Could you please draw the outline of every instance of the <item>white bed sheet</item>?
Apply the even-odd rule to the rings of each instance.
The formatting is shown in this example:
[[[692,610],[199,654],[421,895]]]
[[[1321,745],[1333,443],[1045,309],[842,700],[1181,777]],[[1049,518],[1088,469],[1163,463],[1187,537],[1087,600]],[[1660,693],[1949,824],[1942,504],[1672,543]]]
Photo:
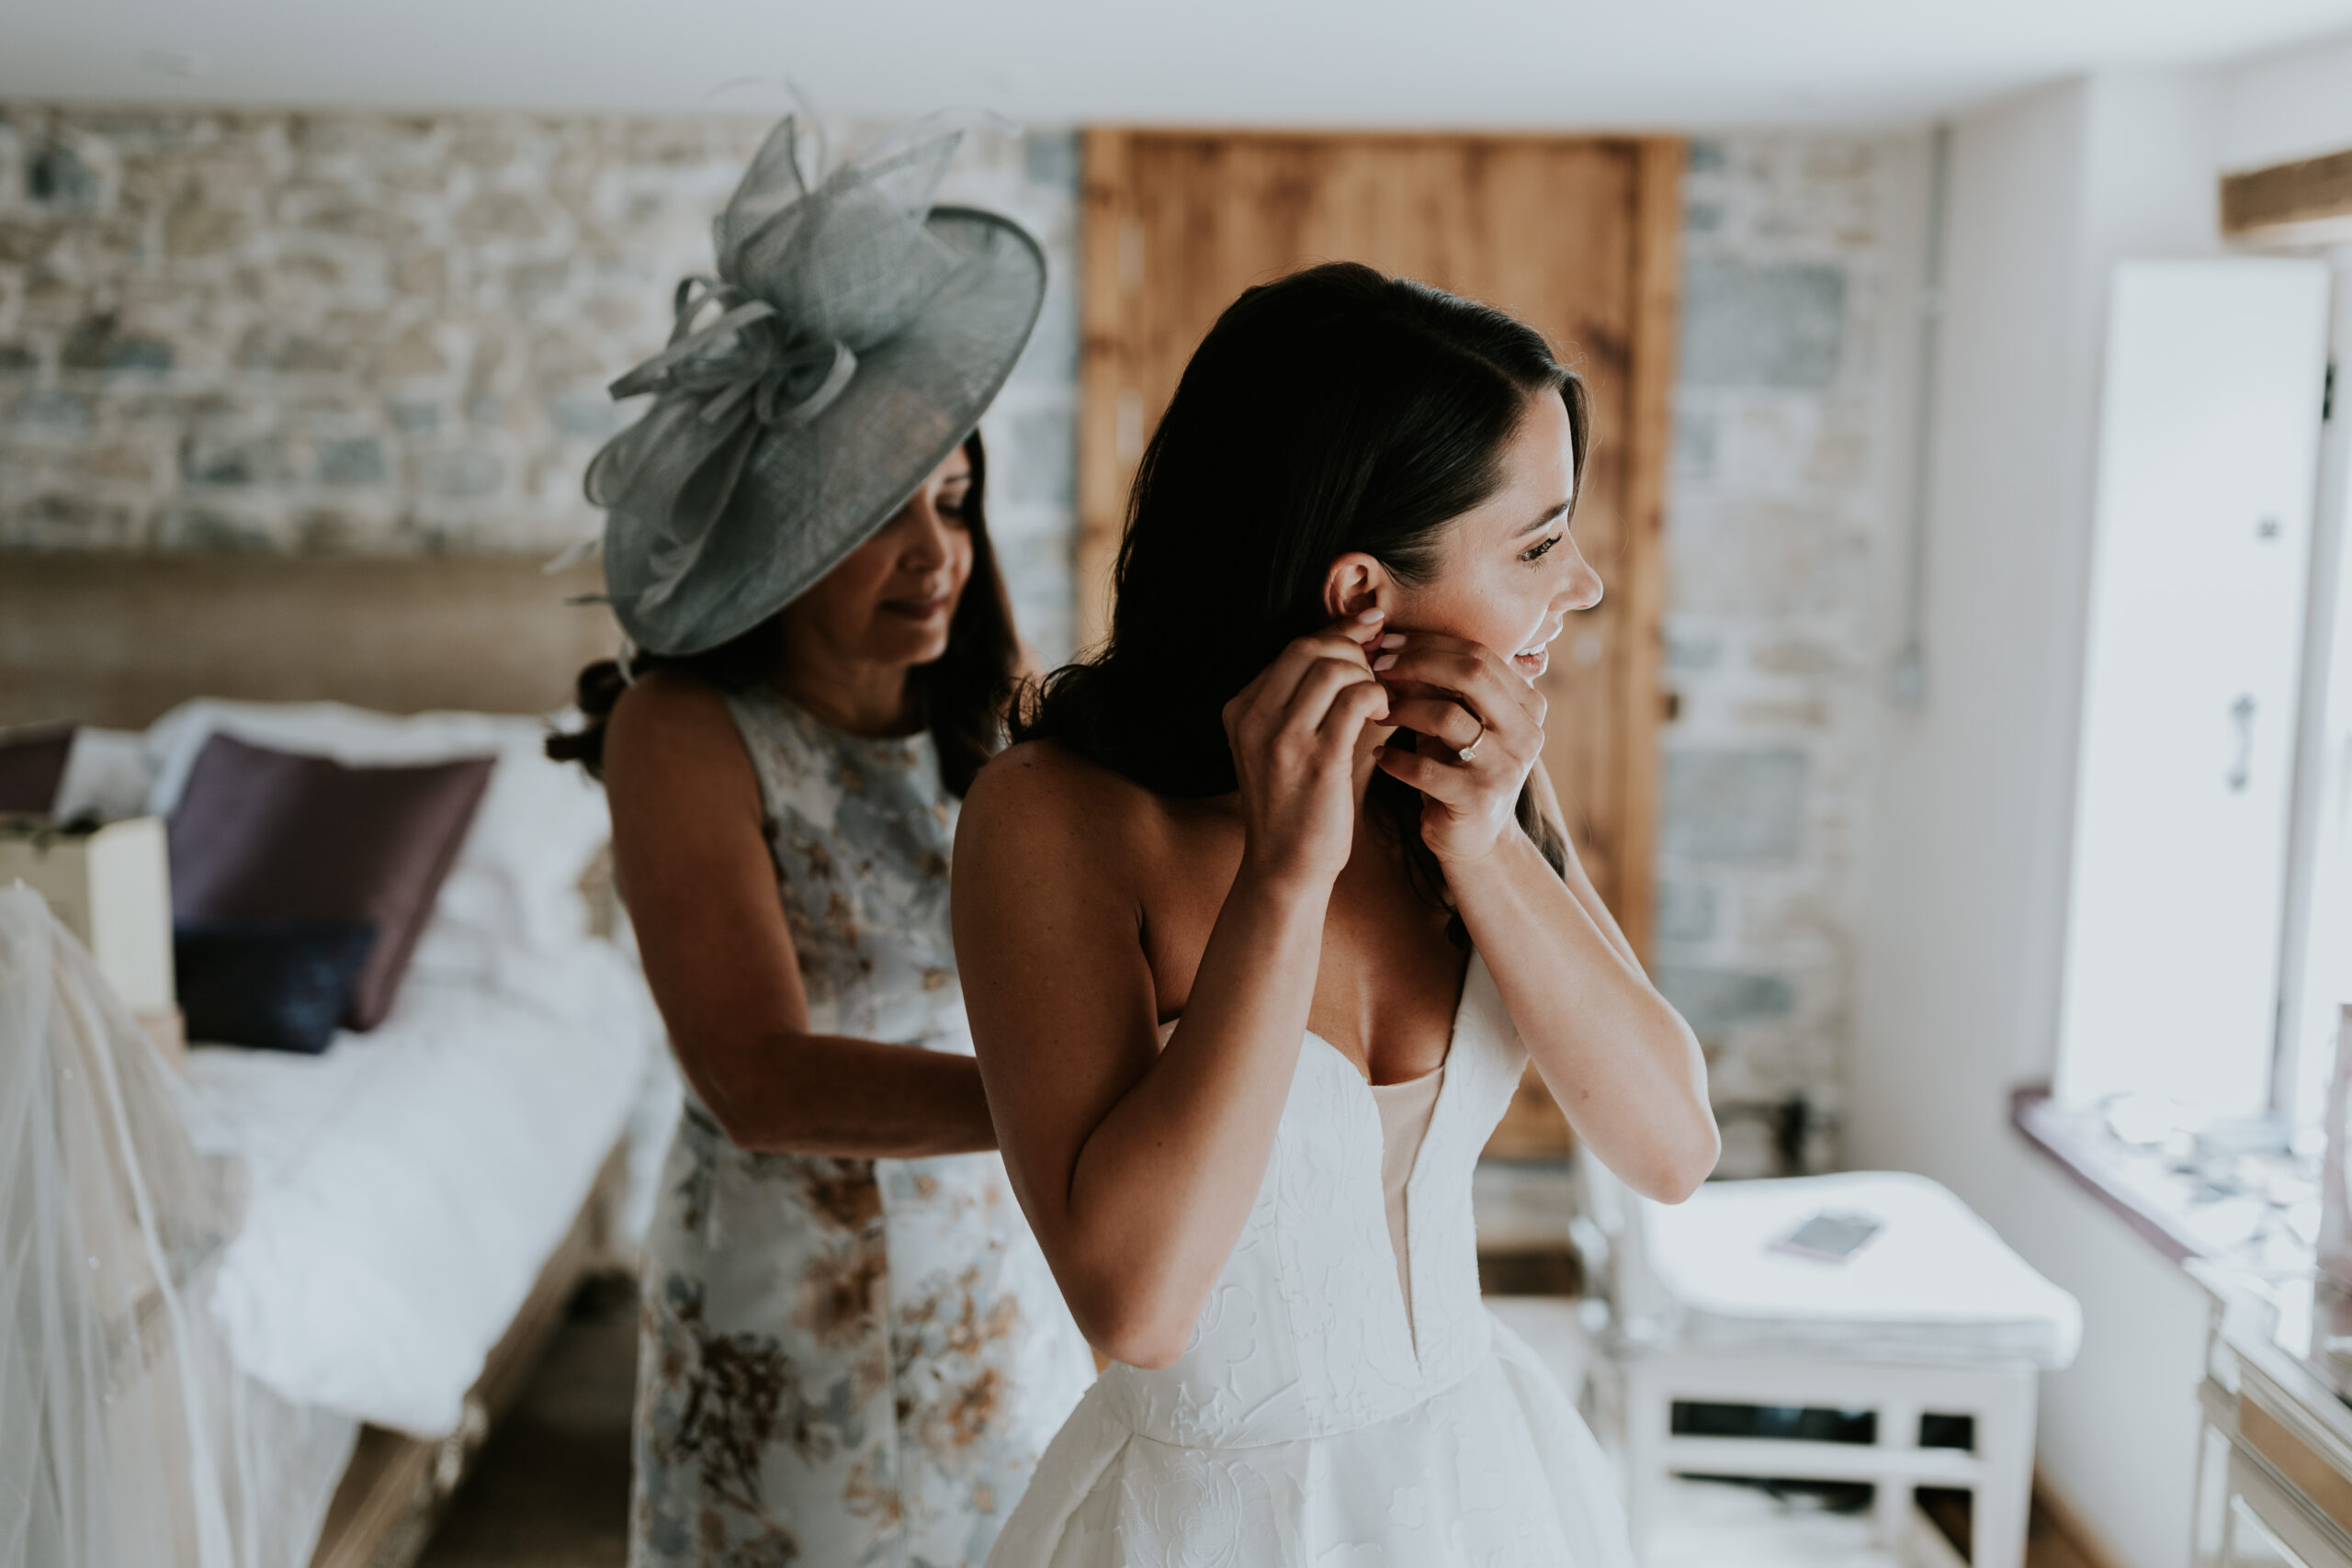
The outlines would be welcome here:
[[[406,981],[390,1018],[370,1034],[344,1034],[320,1057],[209,1045],[190,1051],[188,1075],[203,1113],[203,1142],[241,1155],[250,1175],[246,1224],[230,1248],[210,1306],[240,1365],[280,1395],[429,1438],[457,1428],[465,1395],[570,1224],[628,1118],[662,1036],[640,973],[613,943],[586,939],[560,953],[485,952],[470,975],[420,966]]]

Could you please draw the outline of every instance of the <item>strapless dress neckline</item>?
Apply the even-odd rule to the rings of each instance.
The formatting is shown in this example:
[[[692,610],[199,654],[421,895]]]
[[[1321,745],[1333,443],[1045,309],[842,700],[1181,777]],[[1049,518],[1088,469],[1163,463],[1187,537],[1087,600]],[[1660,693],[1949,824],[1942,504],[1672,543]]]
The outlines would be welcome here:
[[[1479,1297],[1470,1182],[1481,1150],[1516,1090],[1527,1055],[1482,959],[1472,958],[1426,1133],[1404,1184],[1408,1219],[1401,1272],[1386,1223],[1379,1095],[1349,1056],[1311,1031],[1300,1054],[1260,1193],[1182,1356],[1161,1370],[1113,1364],[1056,1438],[989,1560],[990,1568],[1101,1568],[1141,1564],[1494,1564],[1508,1568],[1634,1568],[1610,1469],[1564,1392],[1541,1361],[1487,1312]]]

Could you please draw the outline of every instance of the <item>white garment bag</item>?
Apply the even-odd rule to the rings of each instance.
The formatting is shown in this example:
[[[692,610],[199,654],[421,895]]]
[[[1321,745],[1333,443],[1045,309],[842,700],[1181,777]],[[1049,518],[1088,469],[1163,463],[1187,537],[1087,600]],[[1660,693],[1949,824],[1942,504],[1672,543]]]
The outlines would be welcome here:
[[[232,1365],[206,1307],[213,1269],[239,1219],[240,1168],[196,1152],[184,1086],[40,897],[21,886],[0,889],[0,1568],[304,1568],[357,1431],[349,1418],[287,1404]]]

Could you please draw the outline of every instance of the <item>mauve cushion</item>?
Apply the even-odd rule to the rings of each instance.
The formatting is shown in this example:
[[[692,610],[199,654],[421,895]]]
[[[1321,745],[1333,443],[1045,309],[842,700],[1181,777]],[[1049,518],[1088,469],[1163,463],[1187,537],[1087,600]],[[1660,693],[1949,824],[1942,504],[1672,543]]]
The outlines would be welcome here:
[[[274,751],[216,733],[194,762],[168,827],[174,921],[184,926],[290,919],[364,923],[375,927],[376,940],[353,990],[345,1021],[352,1030],[370,1030],[384,1018],[488,783],[494,760],[487,756],[420,766],[352,767],[326,759]]]
[[[175,927],[175,961],[178,997],[189,1039],[209,1043],[225,1043],[314,1055],[325,1051],[345,1014],[375,940],[374,928],[364,923],[269,919]]]
[[[0,737],[0,812],[50,814],[69,759],[75,727],[69,724],[29,728]]]

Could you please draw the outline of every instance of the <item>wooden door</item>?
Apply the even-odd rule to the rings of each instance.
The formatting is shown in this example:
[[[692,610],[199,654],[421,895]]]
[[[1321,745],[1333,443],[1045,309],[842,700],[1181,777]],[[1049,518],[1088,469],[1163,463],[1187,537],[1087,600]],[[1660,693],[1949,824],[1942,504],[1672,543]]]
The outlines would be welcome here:
[[[1106,630],[1108,581],[1137,459],[1194,346],[1242,288],[1326,260],[1353,260],[1496,304],[1541,331],[1592,392],[1596,440],[1574,530],[1607,588],[1602,604],[1569,623],[1543,682],[1550,708],[1545,758],[1585,865],[1638,950],[1647,953],[1657,786],[1663,505],[1678,299],[1682,143],[1674,140],[1474,136],[1199,133],[1099,129],[1086,133],[1080,463],[1080,642],[1091,643]],[[1540,1089],[1512,1110],[1494,1151],[1536,1155],[1564,1148],[1566,1129]]]

